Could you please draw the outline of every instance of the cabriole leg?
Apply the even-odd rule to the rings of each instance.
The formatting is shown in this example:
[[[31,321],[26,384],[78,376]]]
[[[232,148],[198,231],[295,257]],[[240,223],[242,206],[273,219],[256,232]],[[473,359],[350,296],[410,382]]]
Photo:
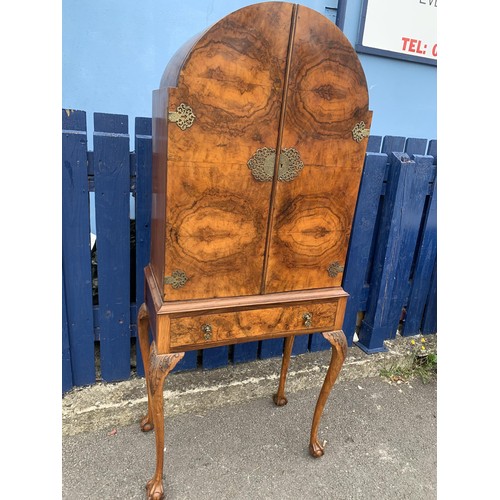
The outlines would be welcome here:
[[[146,387],[148,387],[149,369],[149,354],[150,350],[149,337],[149,315],[147,307],[144,302],[139,309],[137,321],[139,343],[144,367],[146,383]],[[153,421],[151,403],[148,389],[148,414],[141,420],[140,425],[142,431],[147,432],[153,430]]]
[[[324,408],[332,387],[336,380],[344,362],[347,352],[347,341],[344,332],[340,330],[338,331],[326,332],[322,335],[329,341],[332,346],[332,355],[330,363],[321,391],[319,395],[314,414],[311,431],[309,449],[311,455],[316,458],[321,457],[324,453],[323,446],[319,443],[317,435],[319,424]]]
[[[150,354],[148,374],[148,398],[150,405],[155,432],[156,452],[156,469],[153,477],[146,485],[148,500],[159,500],[163,498],[163,484],[162,480],[164,453],[164,423],[163,390],[164,380],[168,374],[184,356],[184,353],[179,353],[158,355],[156,351],[156,346],[153,341],[150,348]]]
[[[274,403],[278,406],[283,406],[287,404],[287,399],[285,396],[285,388],[286,378],[288,370],[291,354],[295,337],[293,335],[285,338],[284,347],[284,351],[282,361],[281,371],[279,384],[278,391],[273,397]]]

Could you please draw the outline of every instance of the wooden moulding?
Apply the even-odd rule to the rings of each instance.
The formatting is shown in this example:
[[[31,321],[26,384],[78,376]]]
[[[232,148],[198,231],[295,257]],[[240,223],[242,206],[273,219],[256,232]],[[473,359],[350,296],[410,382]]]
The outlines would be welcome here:
[[[321,308],[321,304],[335,303],[337,307],[332,307],[332,324],[319,329],[341,329],[348,295],[341,287],[277,293],[271,294],[255,295],[210,299],[191,300],[172,302],[163,302],[160,289],[149,265],[145,268],[146,288],[146,303],[149,311],[151,327],[159,354],[185,350],[200,349],[200,343],[188,343],[172,347],[170,327],[172,319],[214,314],[235,313],[257,309],[264,312],[268,309],[271,315],[276,309],[312,305]],[[318,327],[284,330],[278,327],[276,331],[265,331],[261,334],[248,336],[243,335],[239,338],[232,338],[224,335],[212,341],[204,343],[208,347],[269,338],[284,337],[290,335],[307,334],[318,330]]]

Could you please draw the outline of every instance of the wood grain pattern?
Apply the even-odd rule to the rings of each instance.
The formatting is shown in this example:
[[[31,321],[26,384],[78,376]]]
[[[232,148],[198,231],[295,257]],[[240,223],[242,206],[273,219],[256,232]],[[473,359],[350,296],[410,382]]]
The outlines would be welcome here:
[[[290,361],[295,337],[293,335],[286,338],[284,344],[284,349],[283,353],[281,370],[280,375],[279,385],[277,393],[273,397],[274,403],[278,406],[282,406],[287,405],[288,401],[285,395],[285,388],[286,378]]]
[[[168,109],[164,109],[164,119],[182,103],[190,105],[196,117],[191,128],[182,131],[174,122],[167,123],[168,171],[166,193],[165,276],[170,276],[176,270],[182,270],[189,279],[183,288],[164,287],[164,301],[244,295],[260,293],[264,255],[266,227],[272,186],[268,183],[260,183],[251,177],[247,161],[261,147],[276,147],[292,5],[272,3],[238,11],[226,17],[198,38],[190,50],[181,49],[186,55],[178,76],[177,87],[169,89]],[[162,81],[172,83],[175,68],[170,67]],[[179,63],[181,57],[176,57],[172,67]],[[266,36],[271,30],[275,33],[273,37]]]
[[[328,267],[335,261],[344,266],[358,192],[367,140],[357,142],[352,139],[352,130],[355,124],[362,120],[368,128],[371,122],[365,76],[354,50],[346,38],[336,26],[313,10],[299,5],[291,61],[289,89],[287,93],[282,148],[296,148],[305,166],[295,180],[277,183],[273,214],[268,230],[270,239],[265,292],[274,292],[341,285],[342,273],[332,278],[328,273]]]
[[[315,408],[311,430],[310,438],[309,451],[312,456],[316,458],[323,456],[324,452],[324,446],[318,441],[318,430],[321,417],[329,395],[334,384],[337,379],[347,354],[347,340],[342,330],[326,332],[322,334],[328,342],[332,345],[332,355],[328,370]]]
[[[168,95],[167,89],[158,89],[153,94],[152,127],[152,184],[151,233],[150,265],[157,282],[163,284],[164,270],[165,249],[166,185],[167,170],[166,168],[167,146],[167,140],[166,123],[164,117],[164,110],[167,105]]]
[[[266,2],[239,9],[187,43],[175,55],[165,71],[155,99],[156,149],[154,195],[165,200],[152,200],[156,216],[151,266],[146,268],[147,300],[156,343],[152,344],[148,374],[148,388],[152,410],[144,423],[156,427],[157,466],[154,478],[148,484],[148,497],[162,498],[163,438],[163,409],[160,395],[165,373],[171,368],[171,353],[287,336],[276,404],[285,404],[284,385],[295,335],[322,331],[333,347],[332,360],[315,409],[309,449],[315,457],[324,453],[317,439],[317,429],[326,400],[344,361],[347,345],[341,329],[348,295],[341,287],[342,272],[332,275],[327,268],[344,266],[367,141],[355,142],[351,131],[360,120],[369,128],[371,121],[365,77],[355,51],[340,30],[316,11],[286,2]],[[294,179],[279,180],[281,150],[297,149],[304,166]],[[264,170],[268,174],[254,177],[246,162],[261,148],[278,151]],[[183,103],[192,108],[195,118],[191,126],[183,129],[168,118]],[[145,342],[145,319],[141,316],[141,347]],[[180,283],[172,279],[175,275],[188,278]]]
[[[182,346],[191,346],[197,344],[207,347],[221,342],[231,343],[236,339],[252,339],[267,335],[274,336],[282,336],[292,332],[300,332],[309,333],[313,331],[332,329],[335,324],[337,309],[337,301],[324,303],[297,305],[287,307],[265,308],[220,314],[203,314],[191,317],[171,318],[171,345],[173,349]],[[211,337],[207,341],[204,337],[203,325],[211,325]],[[312,313],[312,319],[311,326],[306,326],[303,317],[305,313]]]
[[[159,355],[156,350],[156,346],[154,342],[150,346],[149,363],[147,381],[149,411],[152,415],[153,421],[153,426],[155,430],[156,460],[155,472],[152,479],[146,484],[147,498],[153,500],[158,500],[163,498],[163,482],[164,444],[164,420],[163,397],[163,386],[166,377],[170,372],[183,357],[185,353]]]
[[[270,191],[270,184],[261,184],[254,181],[245,165],[204,163],[170,162],[167,192],[167,208],[165,276],[169,276],[177,269],[182,270],[188,277],[187,283],[181,288],[175,289],[167,285],[164,289],[164,301],[176,300],[256,294],[260,291],[261,273],[264,256],[264,237],[267,222]]]

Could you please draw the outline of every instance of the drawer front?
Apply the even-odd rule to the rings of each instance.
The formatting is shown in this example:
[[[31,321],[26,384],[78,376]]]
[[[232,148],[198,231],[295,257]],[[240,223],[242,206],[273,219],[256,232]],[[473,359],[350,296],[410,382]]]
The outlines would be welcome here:
[[[172,348],[178,348],[182,346],[205,345],[224,343],[229,343],[267,337],[277,337],[281,334],[300,333],[309,333],[332,330],[336,329],[337,312],[340,299],[323,303],[318,303],[248,310],[234,312],[200,315],[187,317],[171,318],[170,335]]]

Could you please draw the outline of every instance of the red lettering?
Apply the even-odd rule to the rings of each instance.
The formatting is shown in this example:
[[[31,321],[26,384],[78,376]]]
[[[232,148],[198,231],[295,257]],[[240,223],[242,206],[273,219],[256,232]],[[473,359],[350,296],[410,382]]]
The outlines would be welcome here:
[[[435,57],[437,57],[437,44],[434,44],[433,48],[432,46],[432,55]]]
[[[407,45],[410,40],[410,39],[406,37],[402,37],[403,45],[402,50],[406,51],[407,49]]]
[[[416,52],[416,46],[417,40],[413,39],[410,40],[410,45],[408,49],[409,52]]]

